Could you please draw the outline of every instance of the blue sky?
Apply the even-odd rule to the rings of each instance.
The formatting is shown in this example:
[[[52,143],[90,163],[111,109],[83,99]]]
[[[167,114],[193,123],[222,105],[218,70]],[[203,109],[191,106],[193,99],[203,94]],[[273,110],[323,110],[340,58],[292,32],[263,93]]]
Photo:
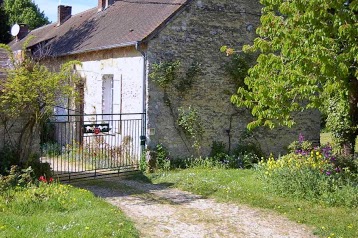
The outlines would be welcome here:
[[[33,0],[34,3],[39,7],[41,11],[44,11],[45,15],[48,17],[51,22],[56,22],[57,20],[57,6],[60,4],[65,5],[72,6],[72,13],[73,15],[96,6],[98,2],[98,0]]]

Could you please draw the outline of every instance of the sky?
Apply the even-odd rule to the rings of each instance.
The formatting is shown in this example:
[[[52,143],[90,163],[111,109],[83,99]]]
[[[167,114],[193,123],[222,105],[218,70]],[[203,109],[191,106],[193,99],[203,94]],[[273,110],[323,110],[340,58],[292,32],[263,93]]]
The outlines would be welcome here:
[[[89,9],[96,6],[98,2],[98,0],[33,0],[34,3],[39,7],[40,11],[44,11],[45,14],[51,22],[56,22],[57,20],[57,8],[59,4],[63,5],[72,6],[72,15]]]

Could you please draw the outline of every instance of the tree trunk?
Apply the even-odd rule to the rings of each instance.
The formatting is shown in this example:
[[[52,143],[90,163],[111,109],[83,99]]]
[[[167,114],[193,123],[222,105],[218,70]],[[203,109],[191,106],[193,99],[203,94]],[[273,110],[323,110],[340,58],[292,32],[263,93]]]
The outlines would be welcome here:
[[[19,157],[19,160],[21,164],[25,164],[29,159],[30,156],[32,152],[32,142],[34,129],[36,124],[35,119],[32,118],[31,117],[23,127],[18,141],[17,153]]]

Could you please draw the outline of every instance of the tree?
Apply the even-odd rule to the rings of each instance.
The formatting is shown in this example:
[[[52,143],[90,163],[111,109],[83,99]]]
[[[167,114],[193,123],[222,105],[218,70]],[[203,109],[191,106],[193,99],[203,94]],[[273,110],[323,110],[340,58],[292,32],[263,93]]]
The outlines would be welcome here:
[[[28,25],[30,29],[34,29],[49,23],[49,19],[45,16],[43,11],[41,12],[37,5],[33,2],[30,0],[4,0],[4,9],[6,13],[8,16],[8,25],[12,26],[13,24],[18,23],[23,23]]]
[[[25,59],[19,62],[14,59],[10,48],[4,44],[0,44],[0,48],[4,48],[8,51],[13,67],[7,71],[7,79],[2,85],[0,93],[0,115],[1,123],[5,126],[5,130],[10,135],[11,128],[14,123],[20,121],[21,126],[20,135],[17,141],[11,141],[14,139],[9,135],[10,145],[15,151],[22,164],[27,161],[32,152],[32,144],[35,131],[40,127],[38,126],[51,115],[55,106],[61,98],[76,98],[78,94],[74,86],[79,82],[79,77],[73,74],[74,65],[81,64],[75,60],[62,65],[59,72],[51,72],[48,68],[25,55]],[[25,51],[28,44],[24,42],[23,51]]]
[[[9,33],[10,29],[10,27],[8,23],[8,18],[6,13],[0,1],[0,20],[1,18],[0,25],[0,43],[7,43],[10,41],[11,37]]]
[[[358,82],[357,78],[358,74],[358,23],[357,19],[358,9],[358,0],[260,0],[264,6],[262,11],[261,24],[257,30],[258,37],[254,41],[253,45],[247,45],[242,48],[245,53],[259,53],[256,64],[249,69],[248,75],[245,79],[246,88],[240,87],[236,94],[232,96],[232,102],[241,107],[243,106],[251,109],[251,113],[256,119],[247,125],[249,129],[262,125],[272,128],[278,125],[292,127],[295,123],[293,114],[308,109],[317,108],[327,116],[327,126],[342,147],[354,149],[354,142],[358,132]],[[232,52],[231,48],[227,50],[228,54]]]

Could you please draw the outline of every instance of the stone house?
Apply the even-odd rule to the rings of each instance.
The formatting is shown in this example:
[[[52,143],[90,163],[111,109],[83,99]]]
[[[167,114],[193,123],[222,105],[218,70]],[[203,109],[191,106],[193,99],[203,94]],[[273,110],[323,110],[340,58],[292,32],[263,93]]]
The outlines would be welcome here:
[[[28,46],[34,56],[40,57],[44,63],[55,68],[61,63],[71,60],[78,60],[82,62],[81,66],[76,68],[84,80],[83,105],[76,109],[82,114],[117,114],[140,113],[144,116],[143,132],[148,148],[153,148],[161,142],[174,157],[182,157],[198,153],[193,146],[196,141],[200,146],[200,154],[209,155],[213,142],[223,142],[230,151],[239,145],[250,142],[266,153],[283,153],[288,144],[297,138],[301,132],[306,138],[319,143],[319,127],[320,115],[316,112],[305,112],[297,115],[297,125],[292,129],[280,128],[273,130],[261,128],[247,134],[246,125],[251,119],[250,114],[247,110],[238,108],[230,103],[230,97],[236,90],[227,69],[232,59],[219,51],[223,44],[239,49],[242,45],[251,43],[255,37],[255,28],[259,25],[261,8],[258,0],[138,0],[122,1],[98,0],[98,6],[76,15],[71,15],[71,6],[58,6],[58,21],[29,32],[26,37],[20,37],[10,44],[14,51],[20,50],[23,42],[30,36],[35,36]],[[191,135],[185,128],[185,124],[195,130]],[[189,113],[196,116],[191,120],[183,118]],[[58,109],[57,113],[67,113]]]

